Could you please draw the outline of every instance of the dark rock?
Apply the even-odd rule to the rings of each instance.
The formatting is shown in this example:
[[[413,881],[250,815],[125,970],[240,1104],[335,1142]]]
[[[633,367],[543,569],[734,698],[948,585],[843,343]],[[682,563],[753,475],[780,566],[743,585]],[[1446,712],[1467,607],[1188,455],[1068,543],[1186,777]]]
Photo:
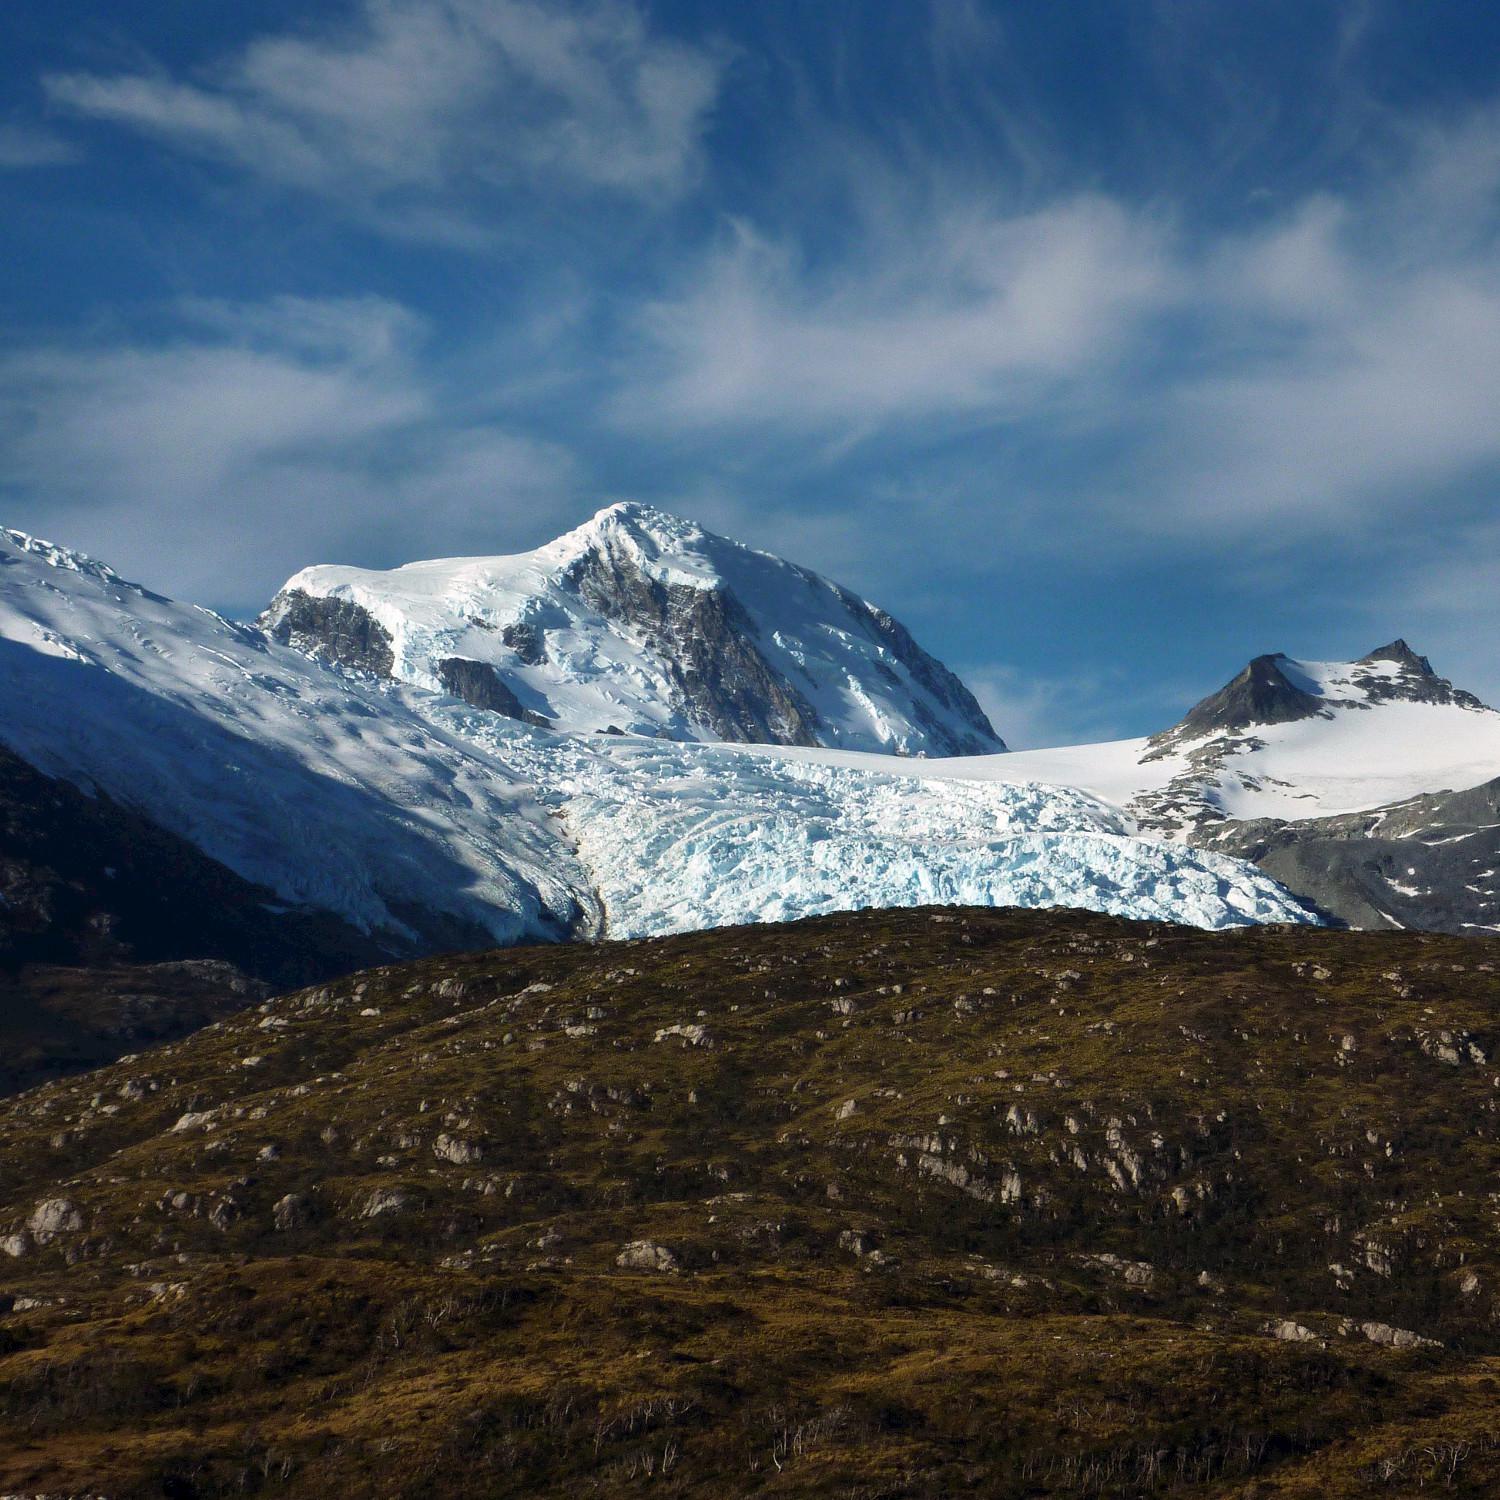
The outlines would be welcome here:
[[[537,627],[527,622],[506,624],[501,631],[501,638],[506,646],[512,649],[523,663],[529,665],[539,665],[547,659],[541,634]]]
[[[1332,717],[1327,702],[1295,685],[1282,668],[1291,660],[1280,654],[1258,656],[1223,688],[1203,699],[1173,728],[1152,738],[1147,758],[1169,752],[1182,740],[1200,738],[1227,730],[1242,730],[1254,725],[1289,722],[1315,717]]]
[[[541,727],[550,727],[552,721],[537,713],[525,708],[493,665],[451,656],[439,662],[439,676],[445,691],[474,707],[496,713]]]
[[[327,663],[385,678],[392,676],[394,659],[391,634],[362,606],[343,599],[313,596],[299,589],[287,589],[277,595],[260,619],[261,626],[272,639]]]
[[[682,713],[720,739],[733,741],[817,745],[817,714],[796,689],[775,673],[753,643],[754,627],[738,601],[727,591],[666,584],[646,575],[627,553],[609,547],[586,553],[571,566],[570,580],[583,600],[607,619],[635,627],[651,636],[667,668]]]
[[[1469,935],[1500,931],[1500,778],[1463,791],[1434,793],[1359,813],[1289,822],[1279,820],[1227,821],[1207,830],[1196,842],[1220,852],[1252,860],[1275,879],[1325,913],[1353,927],[1418,929]]]

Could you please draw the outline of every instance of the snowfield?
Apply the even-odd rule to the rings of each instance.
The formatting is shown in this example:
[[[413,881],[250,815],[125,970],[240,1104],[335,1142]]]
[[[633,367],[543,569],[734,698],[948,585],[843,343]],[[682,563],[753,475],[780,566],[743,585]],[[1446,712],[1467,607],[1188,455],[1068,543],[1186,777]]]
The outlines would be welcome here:
[[[1247,735],[1223,737],[1227,755],[1195,791],[1226,817],[1237,819],[1277,818],[1291,821],[1365,811],[1425,793],[1466,789],[1500,776],[1500,711],[1441,704],[1386,702],[1298,722],[1257,725]],[[1191,757],[1210,741],[1187,742],[1152,758],[1150,740],[1139,738],[1096,744],[1010,752],[1002,755],[914,761],[909,772],[931,780],[1038,783],[1074,788],[1101,800],[1130,820],[1142,798],[1168,789],[1176,779],[1202,775]],[[823,761],[853,769],[878,769],[890,763],[885,757],[776,746],[755,746],[754,754],[800,761]]]

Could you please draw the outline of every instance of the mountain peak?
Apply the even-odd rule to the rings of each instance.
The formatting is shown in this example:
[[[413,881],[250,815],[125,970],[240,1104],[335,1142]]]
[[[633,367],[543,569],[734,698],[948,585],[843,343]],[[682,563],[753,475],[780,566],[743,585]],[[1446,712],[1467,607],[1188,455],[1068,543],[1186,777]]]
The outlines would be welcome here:
[[[1416,653],[1403,638],[1398,638],[1388,644],[1378,648],[1359,659],[1359,664],[1371,664],[1379,662],[1391,662],[1407,670],[1424,676],[1435,677],[1435,672],[1429,659]]]
[[[643,502],[614,502],[556,540],[526,555],[410,563],[388,572],[338,567],[307,568],[288,582],[262,620],[276,638],[346,666],[464,698],[471,705],[567,732],[626,732],[668,739],[778,743],[903,754],[948,756],[992,753],[1005,748],[969,690],[889,615],[831,581]]]
[[[1226,685],[1194,706],[1178,725],[1159,738],[1194,739],[1224,731],[1242,729],[1250,725],[1288,722],[1328,714],[1319,694],[1295,661],[1281,652],[1256,657]]]
[[[702,540],[708,534],[697,523],[640,501],[628,499],[614,502],[600,509],[587,521],[566,536],[592,539],[602,534],[627,534],[634,537],[648,539],[661,546],[691,544]]]
[[[1185,742],[1265,726],[1333,716],[1338,709],[1367,709],[1393,702],[1451,705],[1484,711],[1484,703],[1436,674],[1429,660],[1415,652],[1404,639],[1399,638],[1353,662],[1300,661],[1281,653],[1258,656],[1222,688],[1202,699],[1173,727],[1151,739],[1152,753],[1163,753]]]

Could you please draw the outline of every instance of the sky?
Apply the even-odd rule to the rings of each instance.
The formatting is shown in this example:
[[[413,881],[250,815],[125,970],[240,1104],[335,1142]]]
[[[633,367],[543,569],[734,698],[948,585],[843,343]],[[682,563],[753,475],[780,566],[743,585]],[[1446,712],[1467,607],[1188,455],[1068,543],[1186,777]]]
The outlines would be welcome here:
[[[371,565],[533,548],[619,498],[642,499],[824,572],[889,608],[970,684],[1013,746],[1064,743],[1157,731],[1260,652],[1346,660],[1402,635],[1457,682],[1500,704],[1500,9],[1486,0],[816,0],[135,0],[8,0],[0,30],[0,522],[85,550],[159,591],[252,617],[290,573],[315,561]]]

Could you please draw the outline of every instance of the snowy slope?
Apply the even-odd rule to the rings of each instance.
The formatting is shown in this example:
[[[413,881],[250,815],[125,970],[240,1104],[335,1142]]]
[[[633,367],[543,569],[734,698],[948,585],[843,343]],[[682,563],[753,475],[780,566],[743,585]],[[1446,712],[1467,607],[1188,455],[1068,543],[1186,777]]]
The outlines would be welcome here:
[[[473,703],[573,732],[619,731],[678,739],[793,743],[917,755],[980,753],[1004,749],[968,690],[884,612],[811,572],[649,507],[620,503],[536,552],[510,556],[417,562],[386,572],[331,566],[310,567],[289,580],[264,617],[268,629],[321,653],[432,690],[447,688]],[[336,614],[309,601],[330,601],[345,608]]]
[[[1475,787],[1500,775],[1500,714],[1433,674],[1426,660],[1390,661],[1374,653],[1360,662],[1319,662],[1265,657],[1290,691],[1248,708],[1230,692],[1256,665],[1195,707],[1179,725],[1157,736],[1096,744],[927,761],[910,769],[925,778],[1048,784],[1076,788],[1102,800],[1154,835],[1179,838],[1224,820],[1321,818],[1382,807],[1424,794]],[[762,754],[877,769],[881,758],[766,746]],[[1267,722],[1256,714],[1296,714]]]
[[[331,910],[363,930],[412,946],[486,937],[497,942],[558,935],[590,913],[588,883],[556,827],[513,773],[419,717],[406,693],[353,683],[204,609],[174,603],[126,582],[103,565],[17,532],[0,532],[0,740],[37,768],[128,804],[252,881],[270,887],[289,903]]]

